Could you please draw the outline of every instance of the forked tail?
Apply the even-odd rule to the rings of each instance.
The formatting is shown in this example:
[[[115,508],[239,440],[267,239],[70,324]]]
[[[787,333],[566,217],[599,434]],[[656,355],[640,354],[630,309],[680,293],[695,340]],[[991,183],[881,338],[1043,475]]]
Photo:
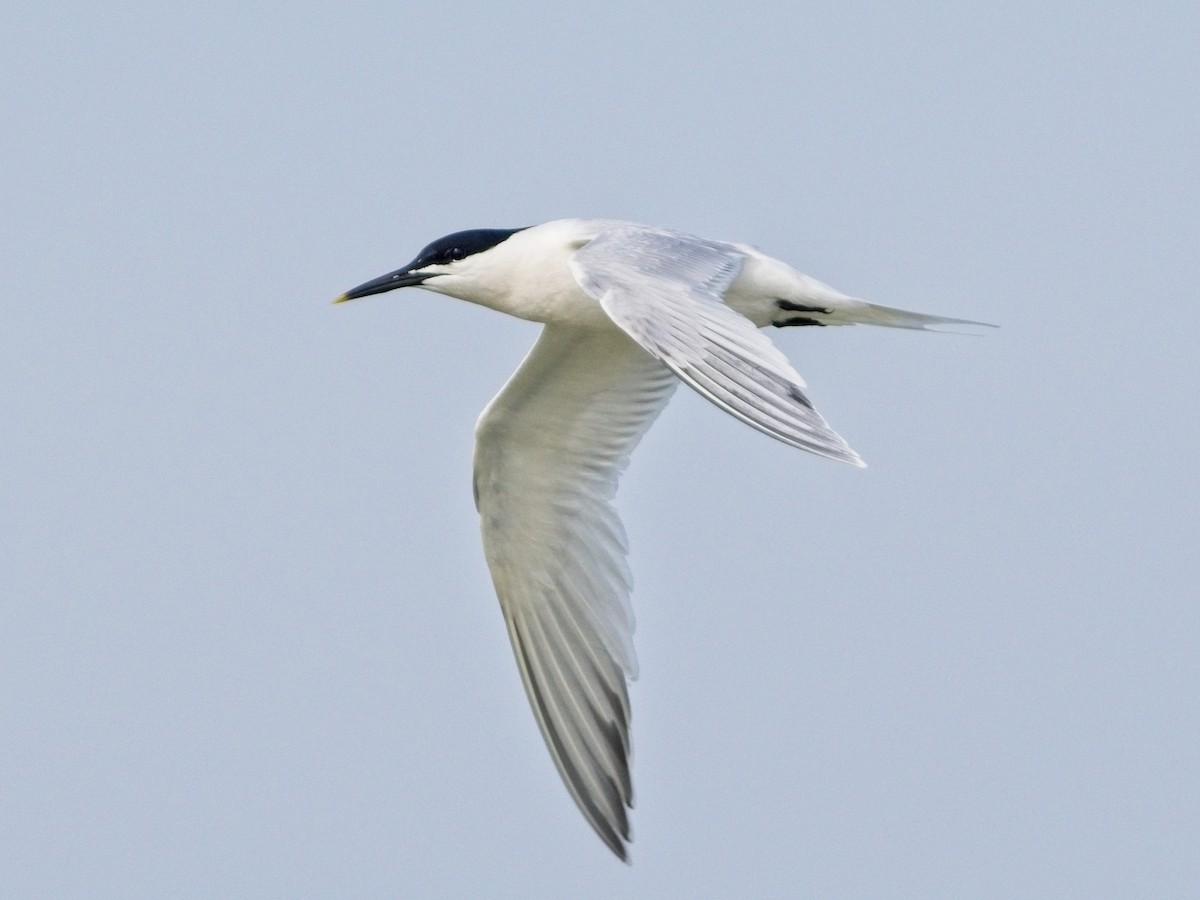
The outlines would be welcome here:
[[[988,323],[964,319],[931,315],[856,300],[844,307],[833,310],[829,318],[830,324],[868,324],[888,327],[932,331],[939,331],[941,326],[965,325],[970,326],[994,328],[999,326]]]

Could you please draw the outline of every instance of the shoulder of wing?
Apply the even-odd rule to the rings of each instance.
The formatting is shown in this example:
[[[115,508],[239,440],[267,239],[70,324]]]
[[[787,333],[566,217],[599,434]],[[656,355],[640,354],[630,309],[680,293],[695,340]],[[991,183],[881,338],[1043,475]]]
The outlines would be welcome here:
[[[704,239],[677,232],[636,225],[620,225],[605,229],[571,256],[570,266],[581,287],[592,296],[599,297],[613,289],[635,290],[652,286],[690,293],[695,292],[718,297],[739,274],[745,254],[733,245]]]

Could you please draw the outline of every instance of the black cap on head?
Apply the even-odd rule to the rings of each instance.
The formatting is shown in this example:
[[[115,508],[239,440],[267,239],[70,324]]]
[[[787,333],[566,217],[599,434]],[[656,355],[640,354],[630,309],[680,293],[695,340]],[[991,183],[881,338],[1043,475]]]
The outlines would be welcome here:
[[[447,264],[490,249],[525,228],[509,229],[476,229],[457,232],[438,239],[421,250],[416,259],[404,267],[358,286],[338,298],[334,302],[355,299],[403,287],[419,285],[437,273],[421,273],[422,269],[435,264]]]
[[[514,229],[476,229],[457,232],[438,239],[422,249],[409,268],[416,269],[433,264],[452,262],[490,249],[524,228]]]

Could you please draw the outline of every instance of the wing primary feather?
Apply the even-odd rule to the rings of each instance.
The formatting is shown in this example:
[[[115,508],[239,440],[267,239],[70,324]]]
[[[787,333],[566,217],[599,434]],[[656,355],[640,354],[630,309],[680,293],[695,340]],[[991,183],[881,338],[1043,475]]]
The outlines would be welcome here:
[[[727,378],[713,377],[723,373],[703,370],[689,370],[680,376],[694,381],[692,386],[706,395],[706,388],[711,388],[715,395],[707,397],[735,415],[741,414],[749,419],[751,424],[773,434],[779,431],[786,434],[798,431],[803,434],[829,438],[836,444],[844,446],[844,442],[809,405],[791,401],[791,397],[776,391],[785,385],[762,385],[763,390],[755,391]],[[772,423],[780,427],[773,429]]]
[[[560,745],[565,748],[590,797],[604,799],[602,811],[607,821],[624,823],[620,830],[624,833],[628,831],[624,808],[624,796],[617,788],[618,782],[604,757],[604,750],[611,745],[606,736],[594,727],[597,723],[594,711],[587,702],[571,689],[574,681],[562,655],[563,647],[552,643],[545,629],[545,619],[541,614],[529,619],[529,634],[537,650],[531,657],[538,673],[543,705],[557,725],[556,732],[560,737]]]
[[[831,430],[817,414],[806,409],[794,410],[792,416],[785,419],[770,413],[763,407],[749,407],[726,387],[716,382],[705,373],[694,370],[679,370],[679,376],[702,395],[738,419],[782,442],[813,453],[857,465],[863,465],[860,458],[841,437]],[[750,409],[758,414],[752,416]]]
[[[549,606],[550,611],[559,624],[561,631],[574,633],[587,652],[592,678],[585,681],[597,708],[608,708],[610,717],[618,724],[628,751],[628,733],[630,717],[630,706],[624,680],[625,673],[603,642],[594,639],[595,623],[574,604],[558,603]],[[604,693],[604,703],[594,693],[598,690]],[[573,590],[573,586],[567,585],[562,589],[568,593]]]
[[[628,746],[627,739],[628,729],[621,700],[603,684],[588,648],[578,648],[576,638],[564,631],[556,605],[550,605],[540,623],[560,675],[568,684],[568,695],[586,700],[586,708],[575,702],[579,720],[588,734],[584,746],[608,778],[615,778],[620,788],[620,798],[625,805],[631,805],[632,788],[627,760]]]
[[[548,707],[540,678],[540,670],[528,651],[527,638],[516,620],[511,620],[513,644],[516,651],[531,703],[554,760],[575,802],[593,828],[614,854],[623,860],[628,856],[623,842],[629,840],[628,822],[623,809],[614,821],[600,808],[595,794],[587,790],[588,785],[556,726],[558,723]]]
[[[611,657],[629,677],[636,677],[637,671],[636,655],[628,636],[632,634],[634,623],[631,612],[627,616],[625,606],[620,598],[613,596],[613,586],[595,579],[590,571],[573,558],[568,557],[561,562],[560,575],[570,587],[570,597],[589,598],[589,602],[566,602],[561,604],[573,615],[586,622],[587,628],[596,635]]]

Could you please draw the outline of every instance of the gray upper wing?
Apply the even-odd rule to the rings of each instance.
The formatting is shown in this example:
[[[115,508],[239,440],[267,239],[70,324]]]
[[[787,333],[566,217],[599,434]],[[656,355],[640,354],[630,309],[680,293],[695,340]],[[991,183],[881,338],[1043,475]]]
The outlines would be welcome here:
[[[677,376],[716,405],[755,428],[789,445],[860,466],[863,461],[816,411],[803,392],[804,381],[774,344],[749,320],[725,304],[722,295],[738,276],[744,257],[734,246],[641,226],[620,226],[604,231],[574,254],[570,268],[584,291],[598,300],[611,319],[652,355],[667,365]]]

